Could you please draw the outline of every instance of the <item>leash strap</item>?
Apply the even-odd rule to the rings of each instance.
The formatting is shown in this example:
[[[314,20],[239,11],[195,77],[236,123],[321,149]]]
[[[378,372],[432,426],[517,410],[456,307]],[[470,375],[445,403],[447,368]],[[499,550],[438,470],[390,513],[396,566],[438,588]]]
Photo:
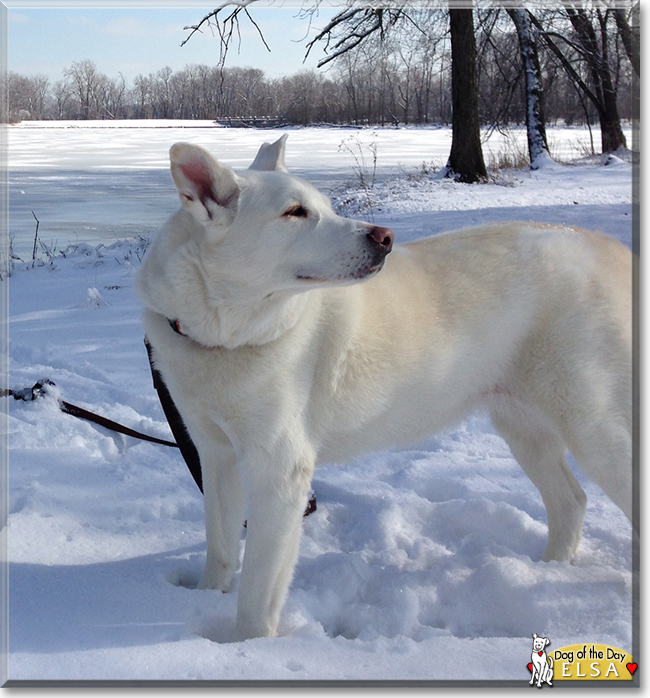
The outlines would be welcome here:
[[[59,404],[62,412],[85,420],[93,422],[110,430],[139,439],[171,447],[178,447],[176,443],[138,432],[105,417],[98,415],[78,406],[72,404],[66,401],[61,400]]]
[[[63,400],[59,400],[59,407],[62,412],[102,426],[112,431],[143,440],[171,447],[177,447],[176,443],[148,435],[134,430],[119,423]],[[37,382],[33,387],[20,390],[0,389],[0,397],[11,396],[15,399],[30,402],[46,394],[48,385],[55,385],[51,380],[44,379]]]
[[[154,386],[176,442],[172,442],[142,433],[83,408],[63,400],[59,400],[59,407],[61,411],[72,416],[91,422],[110,430],[131,437],[166,446],[178,448],[194,480],[203,494],[203,490],[200,458],[198,452],[188,432],[161,374],[154,366],[151,346],[145,337],[144,342],[146,347]],[[33,401],[47,394],[47,385],[54,386],[53,381],[43,378],[32,387],[20,390],[0,389],[0,397],[9,397],[26,402]],[[308,516],[317,510],[316,498],[312,493],[303,516]]]
[[[154,367],[152,348],[145,336],[144,341],[147,351],[154,387],[157,392],[163,410],[182,456],[194,480],[203,494],[202,476],[200,458],[197,450],[189,435],[181,416],[162,377],[161,373]]]

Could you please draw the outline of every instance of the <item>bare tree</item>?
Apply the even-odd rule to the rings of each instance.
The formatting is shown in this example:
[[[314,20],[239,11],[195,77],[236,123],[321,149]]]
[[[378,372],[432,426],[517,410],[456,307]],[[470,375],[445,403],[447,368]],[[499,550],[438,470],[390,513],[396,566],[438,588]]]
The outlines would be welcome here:
[[[90,60],[75,62],[67,69],[64,72],[65,77],[69,80],[71,86],[71,90],[77,98],[80,110],[80,117],[86,119],[97,118],[101,118],[100,109],[98,102],[101,82],[104,77],[99,73],[94,62]]]
[[[289,98],[285,104],[286,114],[291,121],[305,125],[318,121],[321,89],[323,79],[321,75],[312,70],[303,70],[286,79],[284,83]]]
[[[471,8],[458,9],[452,6],[449,11],[452,60],[452,142],[450,155],[446,168],[449,176],[467,184],[488,179],[482,152],[478,108],[478,91],[476,69],[476,43],[474,31],[473,12]]]
[[[40,75],[25,77],[13,72],[8,72],[2,82],[2,93],[6,100],[6,118],[10,121],[14,121],[27,118],[37,120],[44,118],[49,87],[49,81],[47,77]]]
[[[270,52],[268,45],[261,30],[248,11],[248,7],[258,0],[226,0],[222,5],[206,15],[195,25],[191,25],[184,27],[191,32],[181,44],[183,47],[197,32],[201,32],[204,27],[213,29],[219,39],[220,53],[219,64],[224,67],[227,54],[235,37],[240,41],[239,24],[240,15],[243,14],[257,30],[261,40]]]
[[[525,89],[527,137],[531,169],[538,169],[544,160],[550,160],[546,131],[543,103],[543,92],[541,71],[535,36],[529,13],[526,9],[518,8],[510,8],[506,10],[514,23],[517,31],[525,85]]]
[[[516,32],[512,31],[512,21],[503,15],[501,9],[490,8],[476,10],[477,69],[479,88],[479,109],[482,125],[488,124],[490,130],[508,128],[512,123],[519,124],[525,119],[522,101],[518,98],[522,81],[522,65],[518,49],[518,41]]]
[[[450,29],[452,41],[452,147],[446,172],[463,182],[474,182],[487,178],[481,146],[479,124],[476,67],[476,48],[473,23],[473,10],[457,7],[462,4],[467,5],[467,1],[449,0]],[[324,42],[325,57],[317,65],[321,67],[350,53],[371,37],[379,36],[382,40],[396,26],[405,23],[414,31],[423,32],[418,22],[418,10],[407,9],[400,4],[394,7],[357,7],[351,0],[348,7],[335,15],[307,46],[307,56],[318,42]],[[253,20],[248,9],[257,0],[225,0],[219,7],[206,15],[196,24],[185,28],[191,30],[183,45],[204,27],[212,27],[220,41],[220,63],[224,62],[229,47],[235,36],[239,36],[239,17],[243,14],[252,22],[264,40],[261,30]],[[401,87],[401,98],[407,120],[410,100],[410,85]],[[318,7],[317,1],[313,7],[303,10],[311,18]]]
[[[126,81],[122,73],[118,73],[118,78],[114,79],[106,77],[100,81],[98,93],[98,105],[102,113],[102,118],[119,119],[125,118],[126,114]]]
[[[170,83],[173,72],[169,65],[157,71],[154,77],[154,82],[152,87],[154,98],[153,114],[154,118],[171,118],[173,113],[171,97],[171,85]]]
[[[54,109],[55,107],[54,117],[58,119],[67,118],[69,104],[73,97],[69,84],[64,80],[59,80],[54,85],[52,94],[54,101]]]
[[[451,123],[459,108],[452,109],[450,30],[449,7],[436,0],[436,9],[351,7],[339,12],[328,24],[333,33],[321,39],[330,46],[324,59],[328,72],[306,71],[272,80],[259,69],[191,64],[174,73],[169,66],[147,76],[137,76],[130,87],[122,76],[113,79],[101,74],[90,60],[76,63],[65,70],[66,79],[49,86],[47,79],[9,74],[3,83],[11,118],[170,118],[281,117],[301,123],[323,122],[369,124]],[[537,0],[525,0],[537,15],[526,12],[513,0],[507,6],[483,6],[473,13],[477,56],[478,110],[481,124],[500,129],[527,121],[532,163],[545,148],[543,116],[571,124],[600,118],[588,91],[598,99],[593,77],[565,8],[545,10]],[[639,38],[633,11],[625,9],[623,22],[617,20],[625,0],[590,0],[588,16],[596,26],[596,1],[609,31],[609,61],[611,82],[622,118],[633,118],[638,90],[634,86],[634,40]],[[631,46],[631,60],[624,44]],[[468,141],[462,136],[454,145]],[[518,98],[527,91],[527,100]]]
[[[383,39],[388,31],[403,20],[418,26],[405,9],[393,8],[355,7],[351,6],[337,14],[307,45],[307,56],[317,43],[323,41],[325,45],[324,49],[327,55],[319,61],[318,67],[322,67],[341,56],[356,48],[367,39],[378,34]]]
[[[153,112],[154,94],[154,86],[155,82],[152,75],[147,76],[141,75],[137,75],[133,81],[132,98],[134,102],[135,112],[134,116],[138,119],[151,118]]]
[[[614,16],[620,37],[624,46],[626,54],[632,66],[637,77],[640,77],[640,36],[639,31],[638,16],[640,12],[640,2],[637,2],[630,11],[635,20],[631,26],[624,8],[616,6],[613,10]]]
[[[548,47],[558,59],[576,87],[590,100],[597,112],[600,124],[602,152],[609,153],[626,147],[626,140],[622,130],[617,103],[617,92],[612,73],[610,45],[612,35],[608,28],[608,24],[613,15],[611,8],[586,8],[582,3],[563,0],[563,18],[568,19],[572,32],[552,29],[543,26],[539,19],[530,13],[531,20],[540,33]],[[570,59],[570,53],[575,54],[586,66],[588,75],[586,79],[582,77]]]

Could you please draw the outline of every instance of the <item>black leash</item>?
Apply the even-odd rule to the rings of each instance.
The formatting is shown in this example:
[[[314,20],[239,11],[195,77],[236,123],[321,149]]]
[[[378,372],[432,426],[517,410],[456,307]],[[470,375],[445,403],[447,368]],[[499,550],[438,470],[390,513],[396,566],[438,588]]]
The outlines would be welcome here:
[[[60,410],[64,413],[96,424],[112,431],[131,437],[165,446],[178,448],[198,488],[203,493],[201,466],[198,452],[187,431],[174,402],[160,373],[153,365],[151,345],[145,340],[154,386],[176,442],[169,441],[139,432],[91,411],[63,400],[58,401]],[[48,386],[55,387],[54,382],[48,379],[42,379],[29,388],[18,390],[0,389],[0,397],[12,397],[16,400],[30,402],[47,395]],[[312,496],[309,500],[304,515],[305,517],[317,510],[316,497]]]
[[[188,432],[161,374],[155,367],[153,361],[152,347],[145,337],[144,341],[146,348],[153,381],[153,385],[157,393],[165,415],[182,456],[194,480],[203,494],[201,463],[198,452]]]
[[[136,431],[119,423],[63,400],[59,400],[60,410],[65,413],[97,424],[113,431],[142,440],[172,447],[178,447],[177,443],[165,440]],[[4,389],[0,391],[0,396],[11,396],[18,400],[29,402],[44,396],[47,392],[47,387],[56,385],[48,379],[42,379],[30,388],[19,390]]]

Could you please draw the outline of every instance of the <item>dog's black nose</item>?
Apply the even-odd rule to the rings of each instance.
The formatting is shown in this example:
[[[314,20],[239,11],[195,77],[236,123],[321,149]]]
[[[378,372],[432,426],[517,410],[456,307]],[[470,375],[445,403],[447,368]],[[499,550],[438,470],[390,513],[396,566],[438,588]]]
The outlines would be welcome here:
[[[379,244],[384,250],[385,254],[388,254],[392,248],[394,237],[393,231],[387,228],[379,226],[372,226],[367,234],[368,238]]]

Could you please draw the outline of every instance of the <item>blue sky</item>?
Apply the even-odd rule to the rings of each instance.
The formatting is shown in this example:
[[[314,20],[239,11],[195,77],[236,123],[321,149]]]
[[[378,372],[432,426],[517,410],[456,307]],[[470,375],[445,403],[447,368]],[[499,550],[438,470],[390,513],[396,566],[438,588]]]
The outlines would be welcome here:
[[[94,61],[100,71],[111,77],[117,77],[120,71],[130,83],[137,74],[148,74],[168,65],[175,71],[190,63],[217,64],[219,53],[219,41],[208,30],[203,35],[197,34],[181,49],[180,44],[188,33],[183,27],[197,22],[219,4],[213,0],[209,6],[189,3],[182,7],[165,6],[133,7],[115,7],[117,3],[103,2],[103,7],[93,7],[91,3],[66,2],[66,7],[57,8],[62,2],[33,2],[17,0],[4,0],[7,9],[7,40],[8,70],[25,75],[44,74],[53,82],[62,78],[64,69],[73,62],[88,59]],[[262,30],[271,49],[270,54],[263,45],[254,27],[245,18],[241,23],[241,48],[238,54],[236,43],[230,50],[226,65],[255,66],[274,77],[293,73],[304,68],[315,68],[322,50],[312,51],[313,56],[303,65],[309,21],[297,18],[301,3],[286,2],[269,8],[262,5],[251,10],[252,15]],[[321,27],[337,11],[330,6],[321,11],[316,22]]]

